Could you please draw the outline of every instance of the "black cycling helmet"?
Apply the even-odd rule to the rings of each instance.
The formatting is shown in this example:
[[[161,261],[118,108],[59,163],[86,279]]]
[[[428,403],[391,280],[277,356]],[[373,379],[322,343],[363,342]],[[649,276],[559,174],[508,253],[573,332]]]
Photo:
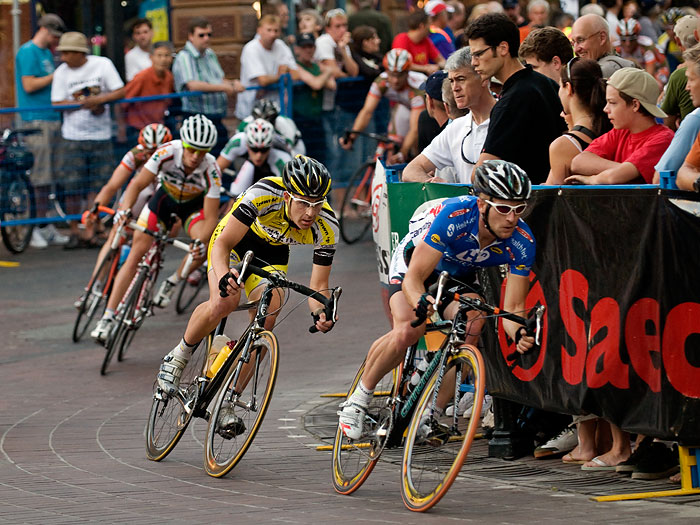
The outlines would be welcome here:
[[[274,101],[267,99],[258,99],[254,104],[251,114],[254,119],[261,118],[273,124],[280,112],[279,105]]]
[[[287,162],[283,170],[282,177],[285,188],[291,193],[312,198],[318,198],[325,197],[331,189],[331,176],[327,169],[323,164],[312,158],[302,155],[297,155],[291,161]]]
[[[474,173],[473,183],[473,187],[476,194],[485,194],[489,196],[506,200],[528,200],[531,193],[531,183],[527,174],[520,167],[513,163],[502,160],[488,160],[476,169]]]

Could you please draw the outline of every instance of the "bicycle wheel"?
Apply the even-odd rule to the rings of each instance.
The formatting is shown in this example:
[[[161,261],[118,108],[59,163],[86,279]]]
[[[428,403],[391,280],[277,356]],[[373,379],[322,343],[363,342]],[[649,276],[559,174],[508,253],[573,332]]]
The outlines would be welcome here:
[[[99,265],[97,270],[92,277],[82,299],[74,325],[72,336],[73,342],[78,342],[86,332],[98,312],[100,313],[104,308],[107,295],[108,289],[111,284],[105,282],[112,270],[112,266],[115,261],[117,250],[110,250],[106,255]],[[107,289],[103,288],[106,284]]]
[[[338,493],[346,495],[350,494],[359,488],[367,478],[375,466],[392,430],[392,408],[391,404],[396,392],[401,367],[398,367],[384,377],[376,387],[374,395],[369,405],[365,422],[366,430],[361,438],[357,440],[349,440],[338,425],[333,447],[332,462],[332,479],[334,488]],[[365,367],[364,362],[358,371],[348,392],[348,397],[355,391]]]
[[[238,359],[236,366],[232,368],[217,398],[208,424],[205,448],[205,471],[213,477],[221,477],[227,474],[243,457],[253,440],[263,419],[271,398],[276,378],[278,365],[278,342],[273,332],[263,331],[256,335],[251,343],[249,364],[244,364]],[[239,426],[234,429],[222,429],[219,423],[220,416],[229,418],[233,416],[239,418]]]
[[[147,458],[153,461],[162,461],[175,447],[184,433],[191,419],[198,400],[199,389],[198,377],[205,374],[204,368],[212,338],[211,336],[206,339],[206,344],[194,352],[187,366],[183,371],[181,376],[178,393],[173,396],[160,395],[157,386],[154,384],[154,395],[146,427],[146,452]]]
[[[341,236],[346,243],[353,244],[362,238],[371,226],[372,222],[371,193],[371,183],[374,175],[375,163],[367,162],[354,173],[347,186],[339,212],[339,224]]]
[[[403,454],[401,492],[404,503],[409,510],[422,512],[431,508],[446,494],[460,470],[469,450],[477,429],[480,425],[480,416],[485,390],[485,371],[482,357],[478,349],[470,345],[465,345],[460,348],[458,353],[448,358],[445,368],[443,387],[451,390],[451,402],[456,404],[459,399],[460,384],[466,381],[474,392],[474,403],[471,417],[467,419],[455,412],[452,416],[432,416],[426,421],[425,417],[433,406],[433,399],[439,372],[439,368],[434,371],[420,397],[408,430]]]
[[[36,218],[36,205],[34,189],[27,175],[23,173],[4,177],[0,186],[0,222]],[[18,254],[24,251],[29,244],[34,226],[30,224],[6,226],[0,227],[1,236],[5,245],[10,252]]]
[[[105,344],[106,351],[100,371],[101,375],[105,375],[113,356],[117,352],[128,329],[128,322],[133,319],[135,308],[139,293],[147,274],[140,270],[134,278],[135,281],[122,305],[117,310],[114,322],[116,323]]]
[[[153,287],[157,279],[159,273],[156,269],[151,275],[146,276],[142,283],[141,290],[131,316],[127,328],[122,337],[117,356],[117,360],[120,362],[124,359],[127,350],[132,342],[137,330],[141,327],[150,310]],[[157,260],[154,268],[158,268]],[[152,263],[151,268],[154,267]]]
[[[191,284],[188,279],[184,279],[181,281],[177,297],[175,310],[178,314],[182,314],[193,304],[199,293],[208,283],[206,272],[206,266],[202,266],[202,271],[196,269],[195,272],[200,272],[200,278],[196,284]]]

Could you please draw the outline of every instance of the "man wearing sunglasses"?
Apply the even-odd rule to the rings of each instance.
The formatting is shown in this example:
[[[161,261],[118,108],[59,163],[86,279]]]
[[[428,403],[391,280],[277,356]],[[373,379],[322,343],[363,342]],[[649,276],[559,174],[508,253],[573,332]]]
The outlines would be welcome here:
[[[320,162],[299,154],[286,164],[281,177],[264,178],[252,186],[236,200],[231,211],[219,222],[209,244],[208,262],[209,300],[199,305],[190,318],[184,336],[178,344],[164,359],[158,375],[158,385],[167,396],[177,391],[182,372],[199,342],[213,330],[222,318],[230,314],[238,305],[243,287],[250,301],[259,299],[267,281],[255,275],[249,276],[240,287],[236,282],[237,274],[231,267],[240,261],[246,251],[252,250],[255,256],[252,263],[271,272],[286,273],[289,259],[290,245],[314,245],[313,262],[309,287],[328,296],[329,278],[339,232],[336,215],[325,199],[331,187],[330,173]],[[324,333],[332,329],[334,322],[326,319],[321,303],[309,298],[309,304],[316,328]],[[265,324],[265,329],[272,329],[283,302],[284,293],[275,294]],[[240,428],[233,420],[232,428]]]
[[[393,329],[373,343],[367,356],[364,372],[357,388],[349,399],[340,405],[340,426],[348,439],[358,439],[362,434],[366,410],[378,382],[404,359],[406,348],[416,343],[425,331],[425,321],[416,328],[410,325],[418,317],[424,319],[437,310],[443,318],[453,318],[459,305],[450,299],[456,293],[478,298],[481,294],[475,273],[477,268],[509,264],[509,273],[504,300],[504,310],[522,313],[529,288],[529,273],[535,257],[535,243],[531,230],[520,217],[526,209],[531,190],[530,180],[525,172],[516,165],[502,160],[490,160],[477,167],[474,174],[474,190],[477,196],[464,196],[432,201],[419,208],[409,224],[409,232],[395,249],[390,268],[389,300],[393,321]],[[533,347],[534,340],[521,325],[504,320],[503,326],[508,336],[516,342],[517,352],[524,353]],[[451,276],[444,299],[438,306],[426,291],[442,271],[447,271]],[[466,343],[476,345],[483,323],[476,311],[469,315]],[[440,392],[436,406],[441,410],[445,409],[446,397]]]
[[[181,140],[174,140],[157,149],[139,172],[130,182],[119,205],[120,220],[128,220],[140,192],[150,184],[157,180],[156,191],[138,217],[138,223],[150,230],[171,230],[175,224],[174,216],[180,220],[185,231],[192,239],[201,241],[192,245],[193,262],[190,266],[190,272],[198,268],[204,260],[203,246],[207,243],[217,223],[221,180],[220,170],[215,159],[209,152],[217,140],[217,131],[213,123],[202,115],[195,115],[185,120],[180,129]],[[114,312],[136,273],[138,264],[151,245],[153,239],[147,234],[137,230],[133,237],[132,247],[126,260],[117,275],[104,314],[91,334],[96,341],[103,343],[107,341],[114,324]],[[181,275],[187,258],[186,256],[177,270],[162,283],[153,301],[156,306],[165,307],[170,301],[177,283],[188,275]]]

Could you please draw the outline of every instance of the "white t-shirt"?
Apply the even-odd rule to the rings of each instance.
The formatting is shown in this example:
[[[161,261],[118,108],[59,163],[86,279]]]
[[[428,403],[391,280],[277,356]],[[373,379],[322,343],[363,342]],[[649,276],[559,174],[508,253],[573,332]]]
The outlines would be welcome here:
[[[260,85],[256,79],[261,76],[276,76],[280,65],[285,65],[292,69],[297,69],[296,61],[290,49],[279,39],[275,40],[271,50],[264,49],[258,38],[254,38],[243,47],[241,54],[241,61],[240,80],[243,86],[247,87]],[[250,115],[254,102],[258,98],[264,98],[279,102],[279,93],[276,87],[269,90],[248,90],[238,95],[235,113],[237,118],[242,119]]]
[[[110,59],[103,57],[88,55],[86,64],[74,69],[63,63],[55,70],[51,91],[51,99],[53,103],[68,100],[74,100],[78,102],[80,97],[89,94],[97,94],[114,91],[121,88],[124,84]],[[80,141],[91,140],[107,140],[111,139],[112,123],[109,105],[103,105],[104,111],[98,115],[93,114],[90,110],[84,109],[70,110],[63,112],[62,135],[64,139]]]
[[[456,175],[456,181],[447,181],[465,184],[471,184],[474,165],[478,160],[488,132],[489,119],[476,126],[471,113],[454,120],[422,151],[423,155],[435,165],[437,169],[453,167]]]
[[[313,61],[319,63],[324,60],[335,60],[340,69],[344,71],[344,62],[342,59],[341,51],[337,49],[337,44],[329,34],[324,33],[315,40],[316,49],[314,54]],[[335,90],[330,90],[324,87],[323,96],[323,103],[322,107],[324,111],[334,110],[335,101]],[[343,52],[350,56],[350,51],[349,46],[346,46]]]
[[[613,47],[618,47],[620,44],[620,38],[617,31],[619,20],[614,14],[607,10],[605,17],[608,23],[609,27],[609,36]]]
[[[125,73],[127,82],[131,81],[137,73],[147,68],[152,66],[152,61],[150,57],[150,53],[148,51],[144,51],[138,46],[136,46],[125,54]]]

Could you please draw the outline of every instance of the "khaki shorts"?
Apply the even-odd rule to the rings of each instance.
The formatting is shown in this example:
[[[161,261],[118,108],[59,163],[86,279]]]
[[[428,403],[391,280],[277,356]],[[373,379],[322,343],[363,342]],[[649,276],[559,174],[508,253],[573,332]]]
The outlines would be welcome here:
[[[24,121],[22,127],[25,128],[37,128],[42,130],[42,134],[30,135],[25,137],[25,141],[28,148],[34,155],[34,162],[31,174],[31,180],[34,186],[37,187],[51,184],[55,180],[58,155],[58,148],[60,144],[60,136],[61,120],[55,121],[34,120],[32,121]]]

